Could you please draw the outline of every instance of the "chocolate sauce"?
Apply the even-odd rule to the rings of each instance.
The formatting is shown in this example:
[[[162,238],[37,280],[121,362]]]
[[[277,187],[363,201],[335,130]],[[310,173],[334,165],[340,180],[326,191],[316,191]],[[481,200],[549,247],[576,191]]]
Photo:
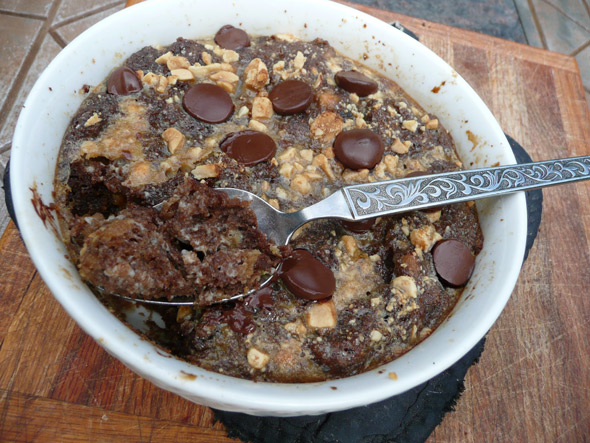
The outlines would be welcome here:
[[[252,318],[252,314],[260,311],[264,309],[270,309],[273,305],[272,292],[272,288],[268,286],[257,291],[243,300],[243,302],[238,302],[232,309],[224,311],[224,320],[229,326],[233,330],[240,333],[247,334],[252,332],[257,328]]]

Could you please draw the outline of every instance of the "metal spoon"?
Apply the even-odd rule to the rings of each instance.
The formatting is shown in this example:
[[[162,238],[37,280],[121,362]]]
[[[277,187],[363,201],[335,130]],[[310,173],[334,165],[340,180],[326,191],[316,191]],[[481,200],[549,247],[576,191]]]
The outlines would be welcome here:
[[[555,160],[425,175],[385,181],[346,186],[324,199],[297,212],[285,213],[277,210],[259,197],[247,191],[233,188],[219,188],[231,197],[250,202],[250,207],[256,215],[259,229],[278,245],[286,245],[299,227],[313,220],[329,218],[357,221],[404,212],[429,208],[447,204],[492,197],[549,186],[590,179],[590,156],[582,156]],[[144,303],[172,305],[193,305],[195,301],[157,300],[132,299]],[[272,280],[273,275],[261,283],[259,287],[247,293],[230,297],[219,302],[239,299],[251,294]]]

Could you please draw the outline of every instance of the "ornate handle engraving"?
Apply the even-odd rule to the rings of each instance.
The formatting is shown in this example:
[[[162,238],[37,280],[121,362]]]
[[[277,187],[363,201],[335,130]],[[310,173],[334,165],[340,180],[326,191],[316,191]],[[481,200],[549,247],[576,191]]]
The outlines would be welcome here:
[[[444,203],[452,203],[490,197],[498,195],[588,179],[590,178],[590,156],[523,164],[428,175],[402,179],[350,186],[342,189],[355,218],[366,218],[410,210],[428,208]]]

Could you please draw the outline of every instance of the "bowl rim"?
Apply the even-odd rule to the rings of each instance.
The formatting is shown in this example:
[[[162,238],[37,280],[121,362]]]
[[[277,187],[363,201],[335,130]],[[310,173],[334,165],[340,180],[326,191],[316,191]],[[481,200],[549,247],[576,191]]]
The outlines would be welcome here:
[[[442,355],[433,367],[417,372],[413,379],[405,380],[407,388],[395,388],[391,383],[387,389],[383,383],[372,382],[368,378],[379,371],[375,370],[342,379],[303,384],[263,383],[231,377],[203,370],[180,360],[174,362],[173,369],[153,363],[160,362],[157,351],[136,339],[130,352],[128,341],[130,330],[121,322],[110,331],[104,331],[99,323],[87,319],[86,305],[72,303],[79,289],[72,285],[64,288],[64,282],[54,275],[54,268],[49,264],[42,246],[37,243],[38,224],[28,222],[33,210],[27,190],[29,184],[21,174],[13,173],[10,178],[16,215],[20,225],[22,237],[37,269],[55,297],[75,321],[104,348],[127,366],[158,385],[194,401],[210,399],[214,407],[255,414],[286,415],[313,414],[346,409],[366,404],[366,399],[376,402],[403,392],[432,378],[460,359],[485,335],[502,311],[516,283],[520,269],[502,280],[500,293],[504,296],[484,320],[476,323],[472,332],[463,342],[460,350]],[[136,18],[142,11],[148,11],[160,4],[159,0],[149,0],[122,10],[104,19],[85,31],[60,52],[42,74],[31,91],[18,121],[13,140],[14,157],[11,166],[13,171],[25,171],[27,159],[19,153],[27,146],[29,120],[35,118],[35,104],[40,98],[40,91],[46,87],[50,72],[63,63],[72,52],[82,50],[85,41],[109,29],[112,25]],[[370,27],[377,29],[386,27],[413,50],[427,54],[436,62],[448,66],[442,59],[427,48],[381,20],[344,5],[324,0],[299,0],[297,7],[327,7],[347,16],[358,16]],[[524,192],[501,198],[519,213],[515,214],[523,223],[515,227],[514,255],[522,262],[526,238],[526,207]],[[503,133],[488,108],[467,82],[457,75],[455,79],[465,90],[472,102],[497,125],[495,129],[508,145]],[[178,376],[181,371],[197,374],[196,383]],[[138,368],[138,362],[147,356],[152,360]],[[311,390],[317,391],[313,404],[308,401]],[[505,152],[509,162],[515,162],[512,152]],[[378,381],[388,378],[386,374],[379,374]],[[353,393],[362,387],[362,396]],[[181,5],[184,0],[172,0]],[[105,308],[99,304],[98,309]]]

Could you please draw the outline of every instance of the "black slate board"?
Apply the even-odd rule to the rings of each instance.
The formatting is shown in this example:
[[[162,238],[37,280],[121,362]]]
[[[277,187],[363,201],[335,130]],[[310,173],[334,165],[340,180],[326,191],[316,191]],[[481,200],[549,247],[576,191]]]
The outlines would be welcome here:
[[[4,192],[5,202],[9,215],[11,219],[14,223],[18,230],[18,226],[16,218],[14,211],[14,207],[12,201],[10,182],[10,160],[8,160],[7,164],[4,171],[2,181],[2,185]]]
[[[255,417],[244,414],[214,410],[215,418],[224,424],[229,436],[246,442],[265,443],[298,443],[311,442],[324,443],[369,442],[373,443],[394,442],[424,442],[448,412],[452,410],[464,389],[464,377],[470,366],[476,363],[484,349],[485,337],[460,360],[437,376],[407,392],[368,406],[316,416],[306,416],[285,418],[269,417]],[[525,261],[534,241],[540,225],[543,199],[541,190],[526,191],[528,227]],[[518,163],[528,163],[532,161],[524,149],[513,139],[506,135]]]

